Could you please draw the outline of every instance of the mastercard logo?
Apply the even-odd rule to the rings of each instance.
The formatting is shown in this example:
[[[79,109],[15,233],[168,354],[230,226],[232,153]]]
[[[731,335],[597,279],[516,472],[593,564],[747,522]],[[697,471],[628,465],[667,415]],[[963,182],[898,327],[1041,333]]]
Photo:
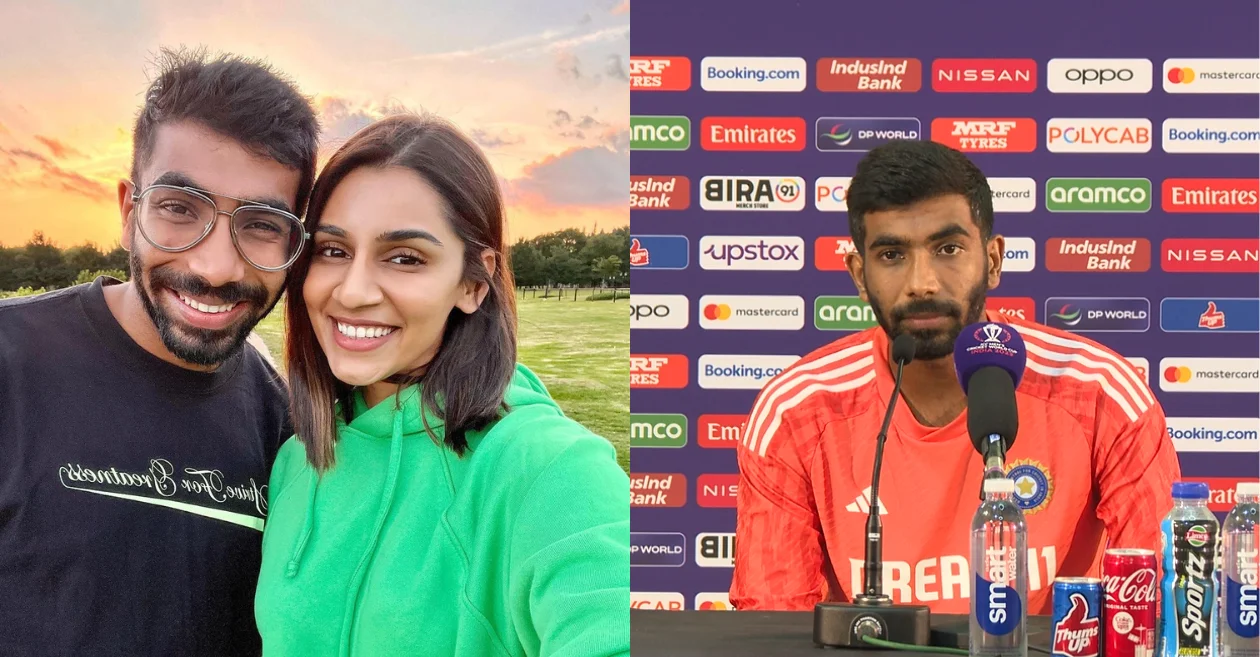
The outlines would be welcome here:
[[[720,601],[706,601],[699,606],[699,610],[728,610],[729,608],[726,604]]]
[[[1168,72],[1168,81],[1174,84],[1188,84],[1194,81],[1195,77],[1195,73],[1193,69],[1186,67],[1182,68],[1171,68]]]
[[[1188,367],[1180,366],[1170,366],[1164,370],[1164,379],[1170,383],[1185,383],[1190,381],[1192,377],[1192,372]]]
[[[731,314],[731,308],[726,304],[708,304],[704,309],[704,315],[707,320],[726,320],[730,318]]]

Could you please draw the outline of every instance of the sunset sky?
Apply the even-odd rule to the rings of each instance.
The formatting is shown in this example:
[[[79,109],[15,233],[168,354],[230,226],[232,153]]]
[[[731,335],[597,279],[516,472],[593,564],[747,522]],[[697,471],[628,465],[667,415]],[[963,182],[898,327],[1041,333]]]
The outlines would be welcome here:
[[[62,248],[91,241],[108,250],[121,234],[116,189],[130,167],[132,124],[158,47],[189,46],[264,58],[294,80],[316,104],[324,130],[322,152],[324,157],[354,132],[394,107],[433,112],[452,120],[482,145],[503,182],[509,205],[509,238],[514,240],[569,227],[610,229],[628,225],[629,130],[629,0],[554,0],[512,3],[494,0],[401,3],[391,0],[292,2],[288,0],[207,0],[200,2],[54,0],[36,3],[0,2],[0,238],[0,246],[23,245],[38,229]]]

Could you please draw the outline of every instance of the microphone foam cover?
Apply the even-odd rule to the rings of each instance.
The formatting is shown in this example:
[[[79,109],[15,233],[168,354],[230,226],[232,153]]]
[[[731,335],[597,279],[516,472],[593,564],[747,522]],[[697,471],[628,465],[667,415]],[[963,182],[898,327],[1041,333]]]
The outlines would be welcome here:
[[[913,361],[916,349],[916,342],[912,335],[902,333],[893,340],[891,347],[891,357],[893,364],[901,363],[908,364]]]
[[[954,361],[957,377],[965,393],[969,391],[972,377],[979,370],[986,367],[998,367],[1009,375],[1014,387],[1018,387],[1026,366],[1027,356],[1024,343],[1020,334],[1006,324],[994,322],[983,322],[964,327],[954,344]]]

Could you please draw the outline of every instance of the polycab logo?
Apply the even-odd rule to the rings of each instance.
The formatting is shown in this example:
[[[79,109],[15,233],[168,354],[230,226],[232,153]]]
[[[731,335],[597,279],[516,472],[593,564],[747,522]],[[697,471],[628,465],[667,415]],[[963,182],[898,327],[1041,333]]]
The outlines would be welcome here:
[[[630,358],[630,377],[631,388],[658,388],[673,389],[686,388],[688,381],[688,358],[681,354],[632,354]]]
[[[993,211],[999,213],[1027,213],[1035,211],[1037,206],[1037,184],[1035,179],[1024,177],[988,178],[992,199]]]
[[[855,252],[856,248],[851,237],[845,236],[824,236],[816,239],[814,252],[815,258],[815,268],[821,271],[847,271],[847,266],[845,262],[845,257],[848,253]]]
[[[747,416],[734,414],[701,414],[697,421],[697,442],[703,448],[735,448],[741,440]]]
[[[715,151],[800,151],[804,149],[806,137],[806,125],[804,119],[799,117],[704,117],[701,122],[701,145],[704,150]]]
[[[729,594],[725,592],[701,592],[696,595],[694,600],[695,610],[721,611],[734,611],[734,608],[729,599]]]
[[[939,92],[990,93],[1030,93],[1037,89],[1037,62],[1032,59],[935,59],[932,66],[932,89]]]
[[[1172,58],[1164,61],[1163,68],[1163,88],[1166,93],[1176,94],[1195,93],[1220,94],[1260,94],[1260,59],[1224,59]]]
[[[705,57],[701,62],[701,86],[705,91],[718,92],[800,92],[806,88],[807,64],[803,58],[795,57]]]
[[[686,554],[686,539],[683,534],[675,532],[630,532],[630,567],[680,567],[684,565]]]
[[[1120,94],[1148,94],[1153,88],[1153,63],[1148,59],[1094,59],[1054,58],[1047,63],[1047,88],[1051,93]]]
[[[1024,237],[1006,237],[1005,246],[1001,268],[1002,273],[1013,272],[1031,272],[1036,268],[1037,254],[1035,239]]]
[[[1028,321],[1036,321],[1036,305],[1034,299],[1030,297],[987,297],[985,304],[986,310],[997,312],[1010,317],[1014,317]]]
[[[1160,326],[1163,331],[1169,332],[1260,333],[1260,298],[1237,298],[1207,297],[1205,298],[1164,298],[1160,304]]]
[[[630,328],[635,329],[683,329],[689,325],[689,309],[688,300],[685,295],[670,295],[636,294],[631,293],[630,298],[630,313],[631,317]]]
[[[631,609],[643,609],[677,611],[684,609],[685,600],[681,593],[673,592],[631,592]]]
[[[1260,273],[1260,239],[1173,238],[1164,240],[1161,244],[1162,260],[1162,269],[1167,272],[1190,273]]]
[[[707,389],[728,389],[759,390],[770,380],[799,359],[797,355],[744,355],[706,354],[699,357],[697,381],[700,387]]]
[[[920,120],[912,117],[820,117],[815,123],[815,147],[821,151],[865,152],[893,139],[916,140],[921,138],[922,128]]]
[[[1245,119],[1235,118],[1171,118],[1163,120],[1162,129],[1162,148],[1167,153],[1238,153],[1251,154],[1260,153],[1260,119],[1252,118]]]
[[[1161,359],[1159,369],[1161,373],[1160,382],[1160,390],[1167,392],[1245,392],[1254,395],[1260,392],[1260,358],[1188,358],[1170,357]]]
[[[922,85],[922,65],[920,60],[912,58],[821,58],[816,65],[816,75],[818,90],[826,92],[918,92]]]
[[[1059,272],[1147,272],[1150,266],[1150,242],[1144,238],[1050,238],[1046,244],[1046,270]]]
[[[1045,303],[1045,318],[1048,326],[1074,332],[1144,332],[1150,329],[1150,301],[1145,298],[1060,297],[1049,297]]]
[[[1252,178],[1171,178],[1163,181],[1161,193],[1162,209],[1169,213],[1243,213],[1255,215],[1260,212],[1260,180]]]
[[[697,533],[695,541],[695,561],[698,566],[703,567],[733,568],[735,551],[735,541],[736,537],[734,533]]]
[[[701,178],[701,207],[705,210],[732,211],[799,211],[805,208],[804,178],[779,176],[767,177],[712,176]]]
[[[794,236],[703,236],[700,242],[700,264],[703,269],[712,270],[747,271],[755,270],[770,271],[787,271],[802,270],[804,261],[804,243],[802,238]]]
[[[629,66],[630,87],[632,91],[684,91],[689,89],[691,84],[691,69],[690,60],[685,57],[665,57],[631,56]]]
[[[687,477],[680,473],[631,473],[630,478],[630,507],[675,508],[685,506],[687,498]]]
[[[735,508],[737,499],[740,474],[702,474],[697,479],[697,488],[696,499],[699,506],[707,508]]]
[[[1051,118],[1046,125],[1047,150],[1056,153],[1145,153],[1151,151],[1152,125],[1149,119],[1141,118],[1128,119],[1120,118]]]
[[[1126,359],[1133,367],[1145,384],[1149,387],[1149,369],[1150,371],[1149,362],[1146,358],[1138,357],[1126,357]]]
[[[814,191],[814,204],[816,210],[826,212],[847,212],[847,191],[852,179],[851,177],[821,177],[815,180]]]
[[[804,324],[804,299],[799,296],[758,296],[704,295],[699,300],[701,327],[705,329],[730,330],[800,330]]]
[[[630,183],[631,209],[638,210],[686,210],[690,204],[690,182],[686,176],[666,176],[632,175]]]
[[[686,236],[676,235],[633,235],[628,255],[631,269],[657,269],[676,270],[685,269],[689,263],[689,241]]]
[[[1167,417],[1166,422],[1167,432],[1172,441],[1176,452],[1236,452],[1253,453],[1260,452],[1260,418],[1217,418],[1195,417],[1191,418]]]
[[[932,140],[963,152],[1004,152],[1023,153],[1036,150],[1037,136],[1036,120],[1029,118],[943,118],[934,119],[931,125]]]

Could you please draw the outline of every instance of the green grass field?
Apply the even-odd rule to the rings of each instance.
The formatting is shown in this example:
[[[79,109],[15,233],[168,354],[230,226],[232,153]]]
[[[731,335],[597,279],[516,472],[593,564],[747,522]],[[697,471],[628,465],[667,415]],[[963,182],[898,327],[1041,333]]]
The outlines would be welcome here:
[[[573,291],[569,290],[566,300],[531,298],[531,293],[517,296],[519,316],[519,361],[535,372],[567,415],[608,440],[616,447],[619,464],[629,472],[629,335],[628,304],[624,301],[585,301],[590,291],[579,291],[577,302],[573,301]],[[277,361],[282,361],[284,322],[283,301],[256,329]]]

